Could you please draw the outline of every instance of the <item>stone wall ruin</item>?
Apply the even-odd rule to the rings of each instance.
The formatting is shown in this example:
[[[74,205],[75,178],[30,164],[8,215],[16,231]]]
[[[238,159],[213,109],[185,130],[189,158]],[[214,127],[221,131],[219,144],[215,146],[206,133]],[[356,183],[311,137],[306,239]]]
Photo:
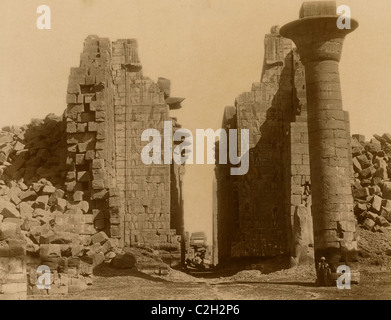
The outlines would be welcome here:
[[[138,253],[139,269],[148,272],[161,272],[166,267],[181,264],[181,246],[183,230],[183,201],[181,192],[183,167],[174,165],[146,165],[141,162],[141,150],[149,142],[141,142],[141,133],[148,128],[158,129],[163,136],[163,124],[165,120],[172,120],[174,129],[180,126],[169,114],[170,109],[180,109],[182,98],[170,97],[170,81],[160,77],[157,84],[143,74],[137,51],[137,42],[133,39],[123,39],[111,43],[109,39],[91,35],[85,40],[79,67],[71,68],[66,97],[67,107],[62,117],[50,115],[43,120],[34,119],[29,125],[21,127],[5,127],[0,134],[0,299],[25,299],[27,294],[64,294],[81,291],[91,284],[93,269],[104,262],[119,266],[135,263],[134,259],[127,256],[131,247],[143,250],[144,254]],[[48,265],[52,274],[52,281],[50,290],[38,290],[36,284],[38,278],[37,269],[38,265]]]
[[[250,129],[250,166],[249,173],[242,177],[231,176],[227,165],[217,165],[216,173],[218,185],[219,262],[223,263],[237,258],[265,258],[291,254],[296,264],[301,260],[308,261],[308,246],[313,244],[303,221],[311,221],[310,205],[311,199],[309,191],[310,179],[306,99],[304,68],[296,51],[292,49],[291,41],[280,36],[278,27],[273,27],[270,34],[265,36],[265,56],[261,82],[252,84],[252,91],[241,94],[235,101],[235,107],[226,108],[222,128]],[[303,240],[295,239],[294,229],[303,228],[305,235]],[[228,237],[229,233],[235,237]],[[235,194],[230,194],[227,189]]]
[[[357,253],[356,222],[353,213],[353,200],[351,188],[352,174],[352,163],[349,115],[342,107],[338,65],[345,35],[357,28],[358,24],[353,19],[353,30],[338,30],[336,23],[336,5],[334,1],[305,2],[300,11],[300,19],[281,28],[273,27],[270,34],[265,36],[265,56],[261,82],[253,84],[251,92],[244,93],[236,99],[234,108],[226,108],[223,123],[226,127],[250,129],[250,171],[245,177],[228,177],[227,166],[217,165],[216,174],[218,182],[217,196],[219,200],[217,222],[219,226],[219,261],[223,263],[240,258],[266,258],[282,256],[290,257],[291,266],[306,263],[320,262],[321,257],[325,257],[331,268],[331,272],[335,273],[338,266],[345,265],[350,267],[355,280],[359,279]],[[234,196],[225,192],[227,188],[235,189]],[[292,49],[290,38],[296,43],[297,49]]]

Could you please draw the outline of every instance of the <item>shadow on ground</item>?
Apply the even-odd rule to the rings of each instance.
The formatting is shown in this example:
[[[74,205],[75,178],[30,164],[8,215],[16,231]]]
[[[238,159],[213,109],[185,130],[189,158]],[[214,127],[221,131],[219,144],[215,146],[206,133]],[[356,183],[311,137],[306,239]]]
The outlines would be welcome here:
[[[146,280],[163,283],[168,282],[167,280],[151,276],[142,272],[137,270],[135,267],[127,269],[117,269],[113,268],[108,265],[104,264],[103,264],[96,267],[93,272],[94,276],[103,277],[121,277],[128,276],[140,278]]]

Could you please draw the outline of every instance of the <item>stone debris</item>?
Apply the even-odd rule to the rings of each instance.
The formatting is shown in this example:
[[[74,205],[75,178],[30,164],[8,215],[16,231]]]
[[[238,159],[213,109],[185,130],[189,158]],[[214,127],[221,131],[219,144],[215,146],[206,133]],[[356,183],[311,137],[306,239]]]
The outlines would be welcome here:
[[[26,191],[21,190],[25,188],[20,183],[10,182],[6,193],[4,192],[0,198],[0,265],[9,265],[4,261],[21,261],[23,269],[16,269],[15,274],[24,273],[25,278],[21,276],[17,279],[29,281],[24,291],[16,291],[22,284],[8,282],[2,278],[4,296],[0,295],[0,299],[26,298],[26,292],[33,295],[46,294],[65,294],[84,290],[88,284],[92,284],[92,273],[94,268],[104,262],[110,263],[115,256],[119,246],[119,239],[109,239],[105,232],[94,230],[92,214],[88,214],[87,204],[83,201],[68,201],[63,198],[64,194],[63,190],[55,188],[46,179],[42,179],[28,187]],[[50,290],[38,290],[36,286],[37,275],[36,270],[39,265],[47,265],[52,271],[52,286]],[[23,198],[17,205],[11,202],[10,196],[13,191],[18,196],[22,193],[29,196]]]
[[[179,109],[184,98],[170,98],[170,81],[161,77],[157,84],[142,74],[142,69],[138,56],[136,39],[129,39],[113,41],[90,34],[85,41],[79,67],[71,68],[66,95],[67,108],[62,116],[48,115],[44,120],[33,119],[30,124],[21,127],[7,126],[0,131],[0,259],[8,259],[0,266],[7,265],[8,260],[21,259],[24,267],[20,270],[24,275],[25,291],[7,289],[8,279],[4,276],[14,271],[0,269],[0,299],[11,298],[20,293],[20,299],[28,294],[65,294],[83,290],[92,283],[92,275],[94,268],[103,263],[110,263],[114,266],[134,267],[136,261],[130,252],[121,252],[121,248],[132,246],[149,247],[163,257],[171,266],[180,262],[181,237],[177,235],[182,225],[181,202],[178,185],[180,177],[178,167],[168,165],[148,167],[141,162],[141,134],[145,129],[153,127],[163,132],[164,121],[170,120],[169,109]],[[48,290],[37,290],[37,267],[41,265],[48,265],[52,273],[52,288]],[[142,264],[138,258],[139,270],[167,275],[169,267],[162,261],[151,260]]]
[[[66,174],[66,157],[67,151],[63,118],[50,115],[43,120],[33,119],[29,125],[21,127],[6,127],[0,133],[0,170],[1,174],[0,187],[0,299],[25,299],[27,294],[64,294],[84,290],[88,284],[92,284],[92,272],[94,267],[103,262],[111,262],[119,245],[118,239],[110,239],[110,245],[106,245],[109,239],[103,231],[99,232],[94,227],[92,213],[87,202],[83,200],[83,193],[75,193],[71,199],[67,200],[65,191],[63,190]],[[36,268],[40,265],[48,265],[52,273],[52,286],[50,290],[38,290],[36,286]],[[92,236],[100,241],[92,240]]]
[[[3,128],[0,134],[0,173],[3,175],[5,182],[23,180],[23,185],[19,186],[23,192],[26,190],[26,185],[37,181],[44,178],[51,182],[54,185],[62,185],[64,181],[66,166],[65,160],[66,156],[65,125],[63,117],[50,114],[43,120],[33,119],[30,124],[20,127],[15,126]],[[29,193],[22,195],[24,201],[30,194]]]
[[[353,194],[355,201],[354,211],[359,224],[364,228],[371,231],[384,233],[391,229],[391,183],[390,179],[391,169],[391,135],[387,133],[382,136],[376,135],[369,141],[365,141],[365,137],[361,135],[352,135],[352,149],[354,176],[353,187]]]

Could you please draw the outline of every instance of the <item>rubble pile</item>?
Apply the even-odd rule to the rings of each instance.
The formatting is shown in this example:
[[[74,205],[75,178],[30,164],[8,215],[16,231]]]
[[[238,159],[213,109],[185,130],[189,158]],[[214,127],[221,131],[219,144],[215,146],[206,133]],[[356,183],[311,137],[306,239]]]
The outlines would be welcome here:
[[[353,135],[352,140],[352,152],[354,173],[353,190],[353,194],[355,202],[354,212],[360,225],[364,228],[371,231],[384,233],[391,229],[391,183],[390,179],[391,175],[391,134],[386,133],[383,136],[375,135],[369,142],[365,141],[365,137],[361,135]]]
[[[36,270],[39,265],[47,265],[51,269],[53,285],[48,293],[64,293],[83,290],[87,285],[92,283],[91,275],[94,267],[104,262],[110,262],[115,256],[119,243],[118,239],[110,239],[103,231],[97,232],[93,225],[93,214],[90,214],[88,202],[82,200],[82,194],[69,200],[64,199],[64,190],[54,187],[47,179],[42,179],[28,187],[22,182],[12,181],[1,187],[0,208],[0,256],[6,258],[27,255],[27,272],[29,276],[29,289],[31,294],[38,294],[47,293],[43,290],[38,290],[36,286],[37,275]]]
[[[109,239],[105,232],[97,230],[94,225],[94,210],[90,210],[90,203],[83,200],[83,191],[74,192],[70,199],[63,189],[66,170],[66,154],[67,150],[63,118],[49,114],[44,120],[33,119],[29,125],[18,127],[4,127],[0,133],[0,285],[0,299],[24,299],[26,294],[68,293],[84,290],[92,281],[91,275],[94,267],[104,262],[110,262],[115,256],[119,243],[118,239]],[[42,264],[50,267],[52,284],[50,290],[38,290],[36,284],[38,276],[36,268]]]
[[[145,249],[121,249],[119,239],[110,238],[94,224],[96,210],[90,209],[90,203],[84,200],[83,191],[77,191],[71,194],[65,192],[63,180],[63,168],[53,167],[46,161],[47,172],[51,168],[52,174],[38,180],[43,170],[36,170],[33,176],[26,174],[31,159],[37,159],[42,151],[32,152],[26,146],[36,146],[33,141],[39,141],[30,136],[22,150],[15,151],[21,140],[21,133],[25,134],[31,130],[31,126],[19,128],[13,127],[2,131],[5,143],[2,148],[7,150],[7,160],[3,162],[0,184],[0,299],[25,299],[27,294],[33,295],[52,294],[65,294],[83,291],[92,283],[93,268],[105,262],[114,268],[136,268],[144,273],[165,275],[169,272],[169,267],[152,251]],[[49,266],[51,274],[51,289],[40,290],[36,284],[40,274],[37,274],[37,267],[42,265]],[[53,155],[63,147],[53,144]],[[32,123],[42,123],[37,128],[47,122],[48,117],[42,122],[36,121]],[[54,185],[49,179],[59,183]],[[59,163],[52,160],[52,164]],[[19,163],[16,167],[15,162]]]
[[[67,148],[65,136],[65,124],[62,116],[57,116],[53,114],[49,114],[44,120],[38,119],[33,119],[29,125],[19,126],[8,126],[1,129],[0,136],[0,174],[5,182],[14,181],[22,181],[26,186],[43,178],[50,181],[55,186],[64,184],[66,165],[66,158]]]

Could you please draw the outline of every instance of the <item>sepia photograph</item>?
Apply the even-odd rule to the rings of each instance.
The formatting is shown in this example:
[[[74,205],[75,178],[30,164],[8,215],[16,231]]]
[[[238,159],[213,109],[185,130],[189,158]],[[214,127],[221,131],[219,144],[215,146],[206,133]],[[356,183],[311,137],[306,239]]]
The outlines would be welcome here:
[[[388,0],[363,1],[240,0],[0,0],[1,20],[0,99],[0,300],[152,300],[144,310],[145,318],[221,316],[234,319],[262,305],[241,305],[242,301],[287,300],[391,300],[391,94],[391,45]]]

